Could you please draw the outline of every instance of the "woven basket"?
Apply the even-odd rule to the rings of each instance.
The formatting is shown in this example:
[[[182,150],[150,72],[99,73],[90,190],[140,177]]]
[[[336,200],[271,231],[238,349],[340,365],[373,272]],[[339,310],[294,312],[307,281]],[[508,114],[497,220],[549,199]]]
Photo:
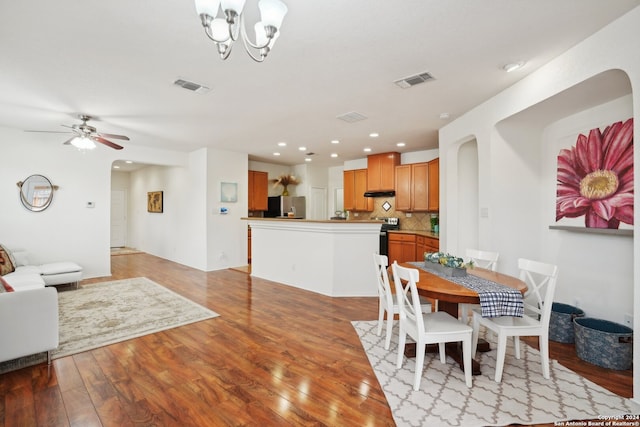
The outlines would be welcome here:
[[[599,319],[583,317],[574,318],[574,326],[576,349],[577,356],[584,361],[609,369],[622,370],[631,369],[633,357],[632,351],[633,343],[633,330],[623,325],[608,321]]]
[[[553,341],[564,343],[574,343],[575,339],[573,319],[577,317],[581,317],[585,316],[584,311],[576,307],[566,304],[553,302],[549,328],[549,339]]]

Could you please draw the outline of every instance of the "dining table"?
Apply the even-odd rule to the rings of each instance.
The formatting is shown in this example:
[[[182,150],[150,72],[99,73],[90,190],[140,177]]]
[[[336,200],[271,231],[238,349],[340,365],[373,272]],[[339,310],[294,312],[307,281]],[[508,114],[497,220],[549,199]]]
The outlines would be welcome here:
[[[437,310],[446,312],[459,319],[459,304],[480,304],[480,297],[478,292],[455,282],[454,279],[445,275],[437,274],[420,267],[422,263],[405,262],[398,264],[404,267],[417,269],[419,273],[419,280],[416,284],[419,295],[437,301]],[[467,269],[467,274],[482,279],[519,291],[523,296],[528,289],[525,282],[516,277],[483,268],[474,267]],[[464,370],[463,364],[462,351],[460,343],[449,343],[446,347],[447,355],[451,356],[459,365]],[[408,357],[415,357],[415,343],[406,343],[404,353]],[[477,351],[485,352],[490,350],[489,344],[483,340],[479,340]],[[473,375],[481,375],[480,365],[476,360],[472,360]],[[437,351],[437,346],[433,346],[426,351]]]

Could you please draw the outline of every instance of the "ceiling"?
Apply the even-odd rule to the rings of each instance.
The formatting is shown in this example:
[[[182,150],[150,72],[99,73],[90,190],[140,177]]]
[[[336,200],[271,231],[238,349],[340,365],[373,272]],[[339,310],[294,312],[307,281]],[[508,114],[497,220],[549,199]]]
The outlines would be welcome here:
[[[126,159],[127,144],[185,151],[209,147],[250,153],[250,159],[281,164],[301,164],[309,156],[314,165],[331,166],[367,156],[366,147],[373,153],[393,151],[407,152],[437,148],[437,129],[509,86],[638,5],[640,0],[481,0],[405,0],[399,3],[365,0],[285,1],[289,8],[278,42],[264,63],[254,63],[238,44],[227,61],[222,61],[203,32],[193,1],[110,0],[106,1],[38,0],[29,2],[3,1],[0,6],[0,126],[20,130],[66,130],[59,125],[79,123],[79,112],[97,117],[90,124],[102,132],[128,135],[132,140],[123,143],[122,159]],[[393,81],[428,71],[435,80],[406,89],[399,88]],[[173,85],[178,77],[212,88],[207,94],[198,94]],[[252,27],[257,11],[256,0],[246,1],[248,27]],[[41,133],[38,137],[55,145],[69,138],[65,135]],[[353,111],[367,118],[350,124],[336,118]],[[527,61],[522,69],[507,74],[501,66],[516,61]],[[368,137],[371,132],[380,133],[378,138]],[[93,152],[110,149],[101,145]]]

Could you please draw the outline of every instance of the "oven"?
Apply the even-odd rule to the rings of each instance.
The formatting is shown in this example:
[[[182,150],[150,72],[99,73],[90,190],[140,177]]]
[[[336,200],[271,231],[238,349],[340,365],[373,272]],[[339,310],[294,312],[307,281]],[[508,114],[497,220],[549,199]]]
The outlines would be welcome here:
[[[388,256],[388,230],[399,230],[399,218],[395,217],[385,217],[383,218],[375,218],[376,220],[380,220],[384,221],[381,226],[380,235],[379,250],[379,254]]]

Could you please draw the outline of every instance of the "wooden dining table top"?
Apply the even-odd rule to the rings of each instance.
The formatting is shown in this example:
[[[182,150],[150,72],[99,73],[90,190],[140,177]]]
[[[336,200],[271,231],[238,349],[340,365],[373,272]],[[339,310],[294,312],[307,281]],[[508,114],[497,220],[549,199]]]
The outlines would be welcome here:
[[[416,285],[419,293],[423,296],[441,301],[453,303],[479,304],[480,302],[477,292],[444,278],[421,269],[410,263],[399,263],[404,267],[417,269],[419,272],[419,281]],[[527,286],[525,282],[515,277],[479,267],[476,267],[467,269],[467,274],[495,282],[509,287],[519,291],[524,295],[527,290]]]

